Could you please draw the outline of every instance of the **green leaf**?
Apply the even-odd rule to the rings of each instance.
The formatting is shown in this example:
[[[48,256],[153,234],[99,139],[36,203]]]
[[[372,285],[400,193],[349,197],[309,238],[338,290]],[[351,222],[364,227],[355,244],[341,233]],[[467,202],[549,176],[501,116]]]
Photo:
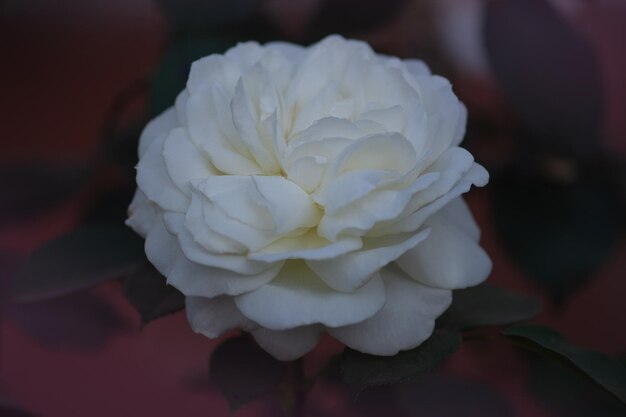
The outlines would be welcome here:
[[[541,326],[520,325],[509,328],[502,333],[506,336],[513,339],[522,346],[530,349],[550,358],[555,358],[576,369],[626,404],[626,365],[603,354],[582,348],[569,343],[557,332],[549,328]]]
[[[610,188],[611,174],[602,172],[602,166],[585,167],[572,161],[574,173],[571,181],[554,181],[538,169],[550,160],[520,159],[518,166],[501,173],[492,183],[494,217],[496,228],[503,245],[526,273],[528,278],[547,290],[556,302],[560,302],[587,282],[610,256],[613,249],[621,237],[624,209],[615,191]]]
[[[170,107],[174,105],[177,95],[185,88],[192,62],[214,53],[221,53],[235,44],[233,41],[209,36],[187,36],[175,40],[169,45],[153,75],[150,90],[150,113],[153,117]]]
[[[587,378],[579,376],[571,370],[558,363],[539,356],[530,361],[530,378],[528,384],[529,391],[556,416],[563,417],[624,417],[626,413],[626,405]]]
[[[12,298],[16,301],[33,301],[71,293],[119,276],[141,264],[145,259],[142,239],[124,225],[118,227],[106,226],[93,226],[71,232],[49,242],[34,252],[20,267],[13,281]]]
[[[461,343],[461,334],[459,330],[452,328],[436,328],[428,340],[412,350],[404,351],[389,357],[365,354],[348,348],[343,355],[341,365],[341,371],[345,382],[356,395],[366,387],[396,383],[413,377],[417,377],[433,370],[456,351]]]
[[[452,305],[437,322],[441,325],[454,326],[461,329],[465,329],[483,326],[506,325],[532,319],[541,312],[541,305],[538,300],[524,295],[512,293],[486,284],[483,284],[475,287],[454,291]]]
[[[69,198],[80,189],[89,177],[91,172],[91,168],[84,165],[77,165],[41,163],[22,163],[18,165],[11,165],[0,168],[0,193],[3,197],[0,201],[0,222],[21,220],[38,215],[55,205],[60,203]]]
[[[128,300],[138,312],[141,318],[141,325],[144,326],[151,321],[179,311],[185,307],[185,297],[181,292],[166,283],[166,278],[161,275],[152,265],[147,262],[132,273],[124,280],[124,292]]]
[[[209,367],[209,375],[211,380],[220,390],[228,402],[232,411],[245,404],[276,390],[285,373],[287,364],[277,360],[263,350],[249,336],[241,336],[226,340],[216,348],[211,357]]]

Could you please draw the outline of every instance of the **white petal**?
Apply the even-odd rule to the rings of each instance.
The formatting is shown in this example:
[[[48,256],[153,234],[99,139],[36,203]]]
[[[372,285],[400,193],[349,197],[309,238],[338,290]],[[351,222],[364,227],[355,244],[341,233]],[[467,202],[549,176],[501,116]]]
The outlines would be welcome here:
[[[253,197],[258,204],[266,208],[271,215],[275,228],[274,232],[278,235],[283,235],[302,228],[309,228],[317,225],[321,216],[320,211],[308,194],[294,183],[282,177],[274,176],[252,176],[251,178],[257,192],[253,194]]]
[[[480,230],[467,204],[461,196],[460,196],[447,203],[438,213],[447,220],[462,230],[475,241],[478,241],[480,237]]]
[[[208,251],[218,254],[242,254],[247,250],[245,246],[234,240],[228,237],[218,233],[214,230],[210,229],[209,222],[205,217],[204,204],[205,198],[193,191],[190,205],[188,210],[184,217],[185,227],[189,230],[192,235],[194,240]]]
[[[428,237],[430,230],[426,229],[412,235],[396,235],[384,238],[364,239],[364,245],[362,249],[334,258],[317,261],[307,261],[307,265],[329,286],[339,291],[351,292],[363,285],[372,275],[389,263],[395,260],[407,251],[413,248]]]
[[[224,86],[215,83],[198,88],[197,92],[191,94],[187,102],[188,129],[192,140],[197,146],[207,152],[213,165],[219,170],[227,174],[244,175],[262,173],[261,169],[250,154],[249,150],[236,133],[232,120],[232,114],[230,110],[230,102],[232,98],[224,90]]]
[[[138,189],[135,193],[128,210],[128,218],[125,223],[141,236],[145,238],[155,223],[158,209],[148,200],[143,192]]]
[[[282,330],[319,323],[333,327],[361,322],[377,313],[385,303],[385,292],[381,277],[373,277],[367,284],[350,294],[338,292],[328,287],[302,262],[293,261],[287,263],[277,278],[257,290],[234,297],[236,305],[244,315],[258,323],[263,327],[274,330]]]
[[[184,220],[177,216],[173,216],[166,214],[164,217],[168,229],[177,235],[179,244],[184,256],[194,263],[210,267],[223,269],[243,275],[255,275],[267,270],[269,266],[265,263],[251,260],[242,255],[219,254],[211,253],[198,244],[193,238],[190,231],[184,226]]]
[[[427,287],[413,281],[395,266],[391,265],[385,268],[381,272],[385,285],[387,300],[382,310],[372,317],[362,322],[328,330],[330,334],[353,349],[369,354],[389,356],[397,354],[401,350],[411,349],[421,344],[431,335],[434,328],[435,319],[447,309],[452,300],[451,291]]]
[[[338,156],[332,168],[334,176],[344,172],[356,170],[392,170],[403,174],[407,172],[417,164],[417,156],[413,147],[409,141],[401,135],[397,133],[388,133],[386,134],[377,134],[363,137],[354,142],[344,149]]]
[[[250,153],[265,174],[276,174],[280,172],[280,168],[277,163],[273,150],[264,144],[257,126],[261,119],[256,113],[255,106],[261,106],[264,100],[273,103],[269,111],[274,112],[278,107],[278,101],[276,97],[263,97],[264,92],[252,91],[250,87],[246,88],[243,83],[250,84],[256,87],[265,86],[269,81],[263,75],[257,74],[259,70],[255,72],[246,74],[245,78],[240,79],[235,89],[235,95],[230,104],[232,115],[234,125],[238,135],[248,148]],[[260,68],[260,66],[255,66],[254,69]],[[250,80],[247,78],[259,78]]]
[[[203,152],[194,145],[189,138],[186,128],[176,128],[171,131],[165,140],[162,154],[164,159],[166,168],[169,175],[172,180],[181,191],[188,196],[190,196],[190,181],[198,179],[203,179],[218,173],[212,166],[209,160],[204,156]]]
[[[278,331],[259,328],[251,332],[259,345],[277,359],[284,361],[290,361],[302,357],[316,346],[323,331],[323,326],[319,325],[297,327],[293,329]]]
[[[427,189],[440,177],[437,172],[424,175],[404,189],[398,190],[391,190],[385,189],[372,191],[368,195],[335,213],[329,213],[324,215],[318,227],[318,234],[332,241],[336,240],[338,236],[345,234],[350,235],[363,235],[369,232],[377,223],[395,219],[403,213],[415,193],[421,190]]]
[[[170,211],[185,212],[189,202],[188,197],[184,195],[174,183],[167,172],[164,160],[162,154],[164,143],[168,133],[164,133],[154,140],[140,160],[137,166],[137,174],[136,178],[139,189],[141,189],[149,200],[155,203],[162,208]]]
[[[328,183],[313,196],[316,202],[324,207],[325,211],[325,215],[333,215],[349,204],[363,197],[383,185],[388,184],[401,177],[396,173],[385,170],[367,170],[365,171],[354,171],[343,174]]]
[[[400,219],[394,223],[386,225],[375,231],[376,235],[409,232],[418,229],[428,217],[440,210],[446,205],[456,198],[470,190],[472,185],[479,186],[483,186],[488,182],[489,175],[483,167],[477,164],[473,164],[472,168],[466,173],[464,177],[453,186],[451,190],[441,196],[430,203],[424,206],[410,215]]]
[[[163,276],[169,276],[175,265],[177,258],[181,254],[177,238],[166,230],[162,217],[159,215],[146,237],[145,244],[146,255],[148,259]]]
[[[327,240],[318,236],[314,229],[305,234],[295,237],[286,237],[279,239],[257,252],[253,252],[248,255],[249,259],[265,262],[274,262],[289,259],[295,259],[316,260],[333,258],[358,249],[362,247],[362,242],[360,238],[356,237],[343,237],[333,242]]]
[[[185,300],[186,313],[189,324],[194,331],[210,338],[216,338],[228,331],[238,328],[246,330],[252,329],[256,327],[254,323],[241,314],[235,305],[232,297],[226,296],[211,298],[188,296]]]
[[[309,156],[298,159],[289,166],[287,170],[287,178],[295,183],[308,193],[311,193],[315,191],[321,183],[326,167],[325,159],[320,157]]]
[[[490,259],[478,243],[463,230],[439,214],[430,217],[425,223],[433,229],[428,238],[414,249],[408,251],[395,262],[410,276],[421,283],[437,288],[454,289],[464,288],[476,285],[484,281],[490,273],[492,266]]]
[[[282,267],[282,263],[277,263],[272,265],[268,265],[268,269],[259,272],[255,274],[244,275],[233,271],[220,268],[216,268],[203,265],[190,261],[181,253],[176,259],[174,267],[167,277],[167,282],[179,290],[187,296],[198,296],[211,298],[222,295],[229,295],[233,296],[255,290],[265,285],[277,276]]]
[[[157,116],[149,122],[147,124],[140,135],[138,151],[139,158],[142,158],[153,141],[158,137],[176,127],[181,125],[177,115],[177,113],[174,107],[170,107]]]

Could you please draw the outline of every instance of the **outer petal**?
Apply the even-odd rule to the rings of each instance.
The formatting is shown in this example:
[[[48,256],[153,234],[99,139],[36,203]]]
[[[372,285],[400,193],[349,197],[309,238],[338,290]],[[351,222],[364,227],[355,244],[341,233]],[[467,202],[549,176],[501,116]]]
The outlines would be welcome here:
[[[418,229],[424,222],[429,217],[440,210],[453,200],[468,191],[472,185],[479,186],[483,186],[487,183],[489,176],[486,170],[481,166],[477,164],[473,164],[472,168],[466,173],[464,177],[453,186],[449,191],[428,204],[425,205],[408,216],[390,224],[385,225],[378,230],[374,230],[375,235],[407,232]]]
[[[454,289],[464,288],[476,285],[485,280],[491,271],[492,264],[488,256],[473,238],[467,235],[465,231],[439,214],[430,217],[426,223],[433,229],[428,238],[415,248],[407,252],[397,260],[397,264],[410,276],[421,283],[437,288]]]
[[[426,229],[415,234],[403,235],[397,235],[390,237],[364,240],[365,244],[363,249],[334,258],[316,261],[307,261],[307,265],[329,286],[339,291],[351,292],[363,285],[373,274],[386,265],[399,257],[408,250],[413,248],[428,237],[430,230]]]
[[[250,259],[265,262],[274,262],[289,259],[294,259],[317,260],[334,258],[358,249],[362,247],[362,240],[357,237],[343,237],[333,242],[327,240],[318,236],[314,229],[307,233],[296,237],[285,237],[276,241],[259,251],[248,254]]]
[[[164,218],[167,229],[178,237],[179,246],[186,258],[195,263],[214,268],[225,269],[243,275],[256,275],[268,269],[267,263],[258,262],[249,259],[243,255],[215,254],[207,251],[194,240],[192,234],[184,225],[184,220],[183,216],[172,213],[167,213]]]
[[[480,230],[469,208],[463,198],[460,196],[451,201],[438,212],[447,220],[462,230],[475,241],[478,241],[480,237]]]
[[[185,301],[187,318],[190,325],[194,331],[210,338],[216,338],[228,331],[237,328],[248,330],[254,329],[257,325],[248,319],[239,312],[233,301],[232,297],[226,296],[222,296],[213,298],[195,297],[186,297]]]
[[[142,158],[153,141],[158,137],[176,127],[181,125],[177,116],[177,112],[174,107],[170,107],[150,121],[145,127],[140,135],[138,151],[139,158]]]
[[[146,236],[145,247],[146,255],[148,259],[162,275],[168,277],[173,269],[176,261],[180,254],[180,249],[176,237],[169,233],[165,227],[162,216],[157,216],[154,224]]]
[[[168,174],[176,186],[188,197],[190,197],[190,184],[192,180],[206,178],[217,173],[204,153],[194,145],[189,138],[186,128],[176,128],[170,131],[170,132],[165,140],[162,154]]]
[[[323,324],[329,327],[334,327],[361,322],[377,313],[385,303],[385,292],[382,280],[378,277],[374,277],[365,285],[354,292],[349,294],[337,292],[326,286],[303,262],[293,261],[287,263],[277,278],[270,283],[254,291],[235,297],[235,302],[242,313],[266,328],[274,330],[282,330],[319,323]]]
[[[138,189],[135,193],[128,210],[128,218],[125,223],[135,231],[136,233],[145,238],[155,223],[158,209],[148,200],[143,192]]]
[[[167,172],[162,154],[164,143],[168,133],[164,133],[154,140],[140,160],[137,166],[137,176],[136,178],[139,189],[141,189],[149,200],[152,201],[165,210],[181,212],[185,211],[189,202],[187,198],[174,183]]]
[[[432,288],[424,286],[411,280],[399,269],[392,265],[381,270],[387,294],[387,301],[382,310],[372,317],[362,322],[352,325],[329,329],[329,333],[348,346],[362,352],[377,355],[391,356],[397,354],[401,350],[406,350],[418,346],[430,336],[434,328],[435,319],[447,309],[452,299],[451,291]]]
[[[279,360],[288,361],[301,357],[310,351],[316,346],[323,331],[323,326],[318,325],[300,327],[288,330],[277,331],[260,328],[253,331],[252,334],[259,345],[265,350]]]
[[[267,269],[251,275],[245,275],[225,269],[210,267],[198,264],[188,260],[184,255],[180,254],[177,258],[173,268],[167,278],[167,282],[178,289],[184,294],[188,296],[214,297],[226,294],[231,296],[240,294],[255,290],[265,285],[277,276],[282,267],[282,263],[273,264]]]

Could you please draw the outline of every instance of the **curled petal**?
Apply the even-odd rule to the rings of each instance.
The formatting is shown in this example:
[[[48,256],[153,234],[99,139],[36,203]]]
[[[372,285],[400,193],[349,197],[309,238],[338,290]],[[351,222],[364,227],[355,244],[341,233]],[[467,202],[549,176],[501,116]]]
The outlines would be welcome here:
[[[288,361],[296,359],[303,356],[310,351],[316,346],[323,331],[323,326],[319,325],[312,325],[299,327],[293,329],[277,331],[260,328],[252,331],[252,335],[260,346],[276,358],[283,361]]]
[[[406,235],[398,235],[382,238],[364,239],[365,244],[361,249],[335,258],[317,261],[307,261],[307,265],[329,286],[338,291],[351,292],[363,285],[373,274],[386,265],[395,260],[407,251],[413,248],[428,237],[430,230],[426,229],[418,233]]]
[[[190,197],[190,185],[191,181],[217,174],[210,162],[196,146],[190,141],[186,128],[176,128],[171,130],[165,140],[162,154],[168,174],[174,183],[186,196]]]
[[[269,282],[277,276],[282,267],[282,263],[276,263],[263,270],[253,274],[244,275],[230,270],[202,265],[189,260],[181,252],[176,260],[172,269],[167,278],[167,283],[178,289],[187,296],[197,296],[210,298],[222,295],[233,296],[255,290]]]
[[[188,296],[185,300],[187,318],[190,325],[194,331],[210,338],[216,338],[228,331],[238,328],[249,331],[257,327],[254,323],[241,314],[235,305],[232,297],[223,296],[211,298]]]
[[[144,193],[149,200],[155,203],[164,210],[179,212],[184,212],[187,208],[189,201],[188,197],[176,186],[166,169],[165,162],[162,155],[164,143],[168,135],[167,133],[163,133],[151,143],[146,152],[140,160],[137,166],[137,176],[136,178],[139,189]]]
[[[429,238],[413,249],[408,251],[395,262],[410,276],[421,283],[432,287],[450,289],[459,289],[477,285],[484,281],[490,273],[492,266],[491,260],[473,237],[440,214],[435,214],[424,223],[432,228]]]
[[[144,156],[148,148],[156,138],[180,125],[180,124],[175,107],[170,107],[157,116],[148,123],[143,130],[140,136],[139,141],[138,154],[140,159]]]
[[[242,313],[262,326],[272,330],[282,330],[319,323],[332,327],[358,323],[376,314],[385,305],[385,292],[381,277],[373,277],[368,283],[352,293],[341,293],[330,288],[310,269],[302,261],[292,261],[287,263],[279,275],[271,282],[251,292],[234,297],[235,303]]]
[[[158,210],[153,203],[150,202],[142,191],[138,189],[135,193],[128,210],[128,218],[125,223],[135,231],[136,233],[145,238],[155,223]]]
[[[294,237],[285,237],[277,240],[259,251],[250,253],[248,258],[263,262],[273,262],[290,259],[318,260],[334,258],[363,247],[361,238],[346,236],[332,242],[319,236],[314,229],[302,235]]]
[[[391,265],[381,270],[387,296],[387,301],[383,309],[369,319],[351,325],[328,329],[330,334],[348,346],[362,352],[377,355],[391,356],[396,354],[400,351],[414,348],[426,340],[432,333],[436,318],[448,308],[452,300],[452,291],[432,288],[420,284],[410,279],[397,267]]]

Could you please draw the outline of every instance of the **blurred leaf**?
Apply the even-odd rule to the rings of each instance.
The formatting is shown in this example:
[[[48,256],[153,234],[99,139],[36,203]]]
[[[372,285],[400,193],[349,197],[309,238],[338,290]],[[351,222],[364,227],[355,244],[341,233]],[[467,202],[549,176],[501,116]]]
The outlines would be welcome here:
[[[603,114],[603,97],[601,71],[593,47],[545,0],[502,0],[487,2],[484,31],[487,51],[492,68],[500,85],[536,138],[548,145],[585,155],[599,147],[599,137]]]
[[[223,26],[247,19],[255,13],[258,7],[259,0],[156,0],[162,10],[165,17],[170,25],[171,30],[177,32],[192,32],[196,33],[217,32]]]
[[[83,291],[52,299],[28,303],[15,304],[8,307],[7,312],[8,320],[46,347],[60,349],[76,348],[81,349],[95,349],[103,347],[111,336],[127,329],[127,324],[106,300],[94,293]]]
[[[350,349],[346,349],[342,358],[341,369],[344,380],[356,395],[367,387],[395,383],[410,378],[420,376],[436,368],[457,350],[461,342],[460,330],[448,328],[436,328],[430,338],[419,346],[411,350],[401,352],[394,356],[385,357],[366,354]]]
[[[67,294],[119,276],[144,262],[145,258],[142,239],[124,225],[116,226],[93,226],[71,232],[49,242],[34,252],[20,267],[13,282],[12,298],[17,301],[32,301]]]
[[[607,181],[590,177],[583,173],[577,173],[579,178],[566,182],[558,182],[537,174],[511,170],[495,178],[492,183],[493,199],[496,229],[505,247],[530,278],[549,291],[558,303],[588,280],[597,269],[607,258],[620,236],[620,227],[623,220],[623,210],[617,197],[607,187]],[[526,165],[534,165],[530,160]]]
[[[210,378],[223,394],[230,405],[231,410],[235,410],[245,404],[276,390],[286,370],[287,364],[277,360],[262,349],[249,336],[241,336],[226,340],[216,348],[210,359],[209,372]]]
[[[626,406],[610,394],[586,378],[581,377],[570,370],[556,363],[537,356],[531,365],[531,374],[529,385],[531,392],[543,403],[559,417],[623,417],[626,413]]]
[[[83,214],[82,223],[85,225],[113,225],[117,227],[123,224],[128,217],[128,209],[135,191],[134,179],[129,178],[126,185],[109,190],[103,193],[93,200],[90,205]]]
[[[89,169],[83,166],[53,165],[41,163],[43,164],[25,164],[17,166],[5,166],[0,169],[0,217],[1,221],[10,221],[23,220],[38,214],[67,199],[78,190],[88,177]]]
[[[398,385],[394,398],[400,409],[409,416],[430,417],[452,416],[457,417],[513,417],[517,415],[514,407],[504,396],[501,392],[482,382],[439,373],[426,375],[422,378]]]
[[[541,305],[537,299],[523,295],[509,292],[505,290],[485,284],[478,286],[454,291],[452,305],[438,320],[439,324],[465,329],[483,326],[505,325],[532,319],[540,313]]]
[[[173,41],[165,52],[153,76],[150,91],[150,113],[153,117],[170,107],[174,105],[177,95],[185,88],[190,69],[191,63],[200,58],[215,53],[222,53],[233,45],[233,41],[207,36],[188,36]]]
[[[557,332],[547,327],[526,325],[518,325],[507,329],[502,333],[506,336],[515,340],[522,346],[537,352],[549,358],[556,359],[572,367],[586,376],[624,403],[626,403],[626,365],[603,354],[582,348],[569,343]]]
[[[166,278],[159,273],[152,265],[146,262],[146,263],[133,272],[125,279],[124,286],[124,291],[127,298],[140,315],[142,326],[156,319],[179,311],[185,307],[185,296],[173,287],[166,283]]]
[[[5,417],[34,417],[34,414],[33,414],[8,403],[0,399],[0,416]]]
[[[359,0],[333,0],[331,1],[324,1],[322,6],[318,8],[317,12],[308,26],[312,32],[313,37],[320,38],[332,33],[338,33],[346,35],[361,33],[374,29],[384,24],[398,13],[409,2],[406,0],[393,0],[364,2]]]

